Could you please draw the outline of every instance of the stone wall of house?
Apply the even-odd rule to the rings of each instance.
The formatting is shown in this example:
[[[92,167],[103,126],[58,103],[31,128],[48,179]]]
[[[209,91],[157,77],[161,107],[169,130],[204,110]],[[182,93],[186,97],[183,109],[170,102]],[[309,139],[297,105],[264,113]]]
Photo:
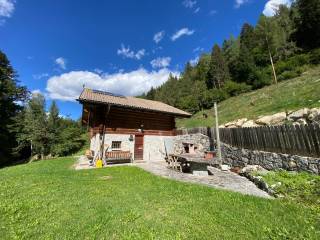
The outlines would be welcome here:
[[[295,155],[276,153],[260,151],[244,149],[240,149],[226,144],[222,144],[223,163],[231,166],[244,167],[248,165],[259,165],[268,170],[274,170],[281,169],[293,171],[305,171],[316,174],[320,174],[320,159],[318,158],[304,157]]]
[[[175,137],[174,144],[174,153],[176,154],[180,154],[184,153],[184,147],[183,143],[192,143],[195,145],[197,153],[202,154],[206,151],[209,151],[211,147],[211,145],[209,137],[205,135],[198,133],[197,134],[179,135]]]

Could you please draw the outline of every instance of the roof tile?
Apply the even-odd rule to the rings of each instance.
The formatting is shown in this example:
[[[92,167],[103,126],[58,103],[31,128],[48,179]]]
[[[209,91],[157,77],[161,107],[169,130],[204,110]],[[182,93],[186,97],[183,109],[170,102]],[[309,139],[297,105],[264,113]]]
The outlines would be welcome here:
[[[192,115],[189,113],[171,106],[161,102],[132,97],[117,96],[110,93],[99,91],[91,90],[93,89],[84,88],[78,99],[81,102],[95,102],[99,103],[112,104],[137,109],[141,109],[154,111],[168,113],[179,116],[184,117],[189,117]]]

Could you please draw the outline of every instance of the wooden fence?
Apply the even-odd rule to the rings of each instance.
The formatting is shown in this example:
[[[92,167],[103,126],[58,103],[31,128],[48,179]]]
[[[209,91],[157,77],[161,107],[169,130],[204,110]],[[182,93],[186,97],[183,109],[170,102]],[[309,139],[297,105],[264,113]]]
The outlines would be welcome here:
[[[307,125],[292,125],[270,126],[247,128],[220,128],[219,130],[221,142],[237,147],[249,149],[280,153],[293,154],[304,156],[316,157],[320,157],[320,125],[316,124],[311,124]],[[201,133],[206,135],[211,138],[215,138],[214,128],[194,128],[181,130],[177,134],[184,134]]]

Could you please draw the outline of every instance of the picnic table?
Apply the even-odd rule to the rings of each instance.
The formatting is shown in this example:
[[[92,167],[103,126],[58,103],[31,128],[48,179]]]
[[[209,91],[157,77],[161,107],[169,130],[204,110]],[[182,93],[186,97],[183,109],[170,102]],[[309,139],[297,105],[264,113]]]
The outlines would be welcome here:
[[[169,154],[167,161],[169,167],[177,171],[184,172],[189,169],[194,170],[206,171],[207,166],[215,163],[216,158],[211,158],[207,159],[200,155],[196,154]]]

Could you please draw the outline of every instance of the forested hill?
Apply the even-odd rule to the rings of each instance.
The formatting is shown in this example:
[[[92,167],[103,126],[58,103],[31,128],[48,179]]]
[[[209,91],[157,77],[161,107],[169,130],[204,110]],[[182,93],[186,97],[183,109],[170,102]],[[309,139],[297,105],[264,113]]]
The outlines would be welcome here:
[[[211,53],[203,53],[200,57],[198,63],[193,66],[188,62],[180,77],[170,76],[167,82],[157,88],[153,88],[141,97],[164,102],[190,112],[195,113],[203,109],[210,109],[215,101],[222,101],[242,93],[258,89],[279,82],[297,77],[320,62],[320,0],[296,0],[291,7],[280,6],[275,16],[269,17],[261,15],[255,27],[245,22],[239,36],[226,39],[221,46],[214,44]],[[272,69],[272,61],[274,63],[275,75]]]

